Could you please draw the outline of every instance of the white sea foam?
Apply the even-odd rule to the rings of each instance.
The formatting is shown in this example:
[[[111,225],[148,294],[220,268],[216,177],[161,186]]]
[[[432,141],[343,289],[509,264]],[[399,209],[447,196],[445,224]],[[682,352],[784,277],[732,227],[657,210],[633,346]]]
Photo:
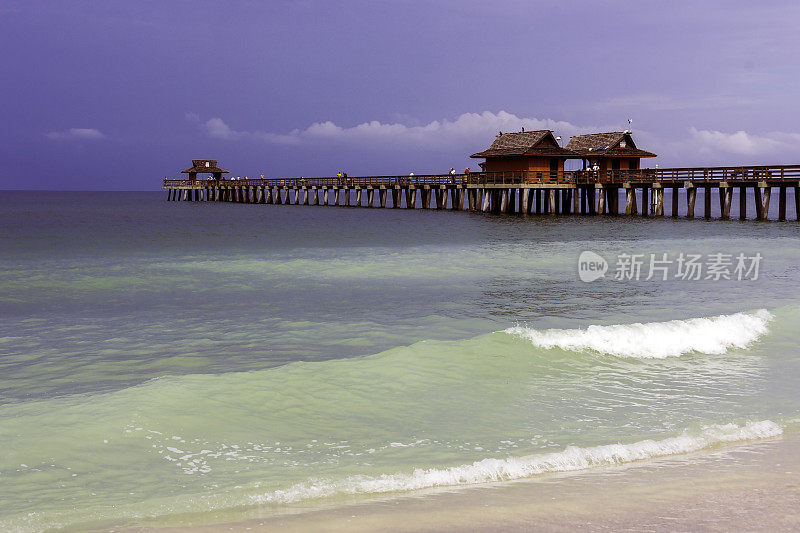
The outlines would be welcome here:
[[[783,431],[779,425],[769,420],[748,423],[742,426],[732,424],[707,426],[695,434],[685,431],[682,435],[661,440],[645,440],[630,444],[614,444],[591,447],[570,446],[560,452],[499,459],[490,458],[456,467],[439,469],[416,469],[411,473],[399,473],[377,477],[358,476],[345,479],[341,481],[313,480],[297,484],[289,488],[252,496],[250,501],[255,504],[276,503],[287,503],[331,496],[337,494],[374,494],[414,490],[434,487],[453,486],[522,479],[545,473],[575,471],[597,467],[618,465],[647,459],[693,452],[722,443],[768,438],[780,435]]]
[[[547,349],[558,348],[573,351],[593,351],[617,356],[639,358],[663,358],[695,352],[711,354],[721,354],[732,348],[744,348],[767,332],[769,322],[775,317],[764,308],[754,312],[662,322],[640,323],[601,326],[592,325],[584,329],[558,329],[538,330],[522,326],[508,328],[503,332],[529,340],[534,346]]]

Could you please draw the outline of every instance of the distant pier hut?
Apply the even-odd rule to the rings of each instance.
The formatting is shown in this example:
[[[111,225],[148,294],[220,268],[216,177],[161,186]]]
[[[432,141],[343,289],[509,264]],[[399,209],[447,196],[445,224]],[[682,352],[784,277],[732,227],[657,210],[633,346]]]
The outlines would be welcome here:
[[[656,157],[655,153],[639,149],[634,142],[630,131],[626,130],[622,132],[597,133],[573,136],[567,145],[567,149],[583,160],[583,170],[598,170],[604,174],[610,171],[631,170],[640,170],[640,159]]]
[[[483,172],[492,173],[506,173],[510,176],[517,175],[523,177],[531,175],[541,178],[551,178],[554,182],[564,171],[564,160],[577,157],[573,152],[560,146],[552,131],[548,130],[537,130],[498,134],[488,149],[471,155],[470,158],[484,158],[485,162],[479,163]]]
[[[183,174],[188,174],[189,180],[196,180],[198,174],[211,174],[215,180],[220,181],[222,178],[222,174],[230,172],[218,167],[218,160],[204,159],[192,159],[192,167],[185,169],[180,172]]]
[[[218,166],[218,160],[208,159],[192,159],[192,167],[182,170],[181,174],[188,174],[188,178],[189,184],[195,186],[181,190],[176,189],[172,192],[172,196],[169,200],[199,201],[216,199],[220,192],[218,185],[223,181],[223,174],[230,172]],[[198,174],[210,174],[213,180],[203,180],[213,182],[215,186],[208,184],[202,187],[202,181],[197,185],[197,178]]]

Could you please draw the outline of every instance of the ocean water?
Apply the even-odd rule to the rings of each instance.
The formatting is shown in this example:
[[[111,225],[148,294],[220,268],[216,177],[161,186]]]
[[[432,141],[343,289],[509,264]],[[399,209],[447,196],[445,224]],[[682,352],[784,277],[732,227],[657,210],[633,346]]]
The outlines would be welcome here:
[[[0,204],[0,529],[5,531],[76,530],[140,524],[184,524],[226,516],[285,512],[362,497],[392,497],[431,487],[456,487],[629,462],[794,432],[800,420],[800,330],[800,245],[797,222],[777,222],[585,217],[492,216],[479,213],[297,206],[167,203],[163,193],[1,193]],[[683,254],[762,254],[757,279],[645,279],[614,280],[615,260],[623,254]],[[578,279],[578,256],[588,249],[609,260],[607,276],[589,284]]]

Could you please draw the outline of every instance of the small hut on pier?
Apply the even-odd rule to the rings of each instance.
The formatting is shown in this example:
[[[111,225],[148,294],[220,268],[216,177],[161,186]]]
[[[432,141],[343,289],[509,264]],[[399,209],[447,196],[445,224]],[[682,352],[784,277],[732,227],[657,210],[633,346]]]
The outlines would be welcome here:
[[[197,179],[197,174],[211,174],[215,180],[221,180],[224,173],[228,173],[230,171],[219,168],[217,160],[198,159],[196,160],[192,160],[192,167],[181,171],[181,173],[185,173],[189,175],[189,179],[193,181]]]
[[[656,154],[637,148],[629,130],[621,132],[597,133],[592,134],[573,136],[567,145],[567,149],[583,160],[583,170],[591,169],[596,165],[601,172],[616,170],[632,170],[640,168],[640,158],[656,157]]]
[[[485,162],[479,164],[485,172],[517,172],[522,171],[549,172],[564,172],[564,160],[577,157],[569,150],[562,148],[550,130],[539,130],[527,132],[500,133],[488,149],[471,155],[470,158],[485,158]]]

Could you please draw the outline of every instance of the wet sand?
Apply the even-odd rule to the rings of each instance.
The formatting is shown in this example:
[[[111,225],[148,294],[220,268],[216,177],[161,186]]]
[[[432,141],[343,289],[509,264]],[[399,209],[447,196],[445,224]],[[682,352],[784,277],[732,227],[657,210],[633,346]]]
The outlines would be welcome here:
[[[158,528],[159,532],[270,531],[308,532],[370,531],[571,531],[577,529],[591,531],[800,531],[800,436],[792,435],[776,439],[728,446],[709,451],[569,474],[549,475],[523,481],[474,486],[457,490],[435,490],[387,499],[364,501],[327,509],[306,509],[295,507],[285,514],[214,525]]]

